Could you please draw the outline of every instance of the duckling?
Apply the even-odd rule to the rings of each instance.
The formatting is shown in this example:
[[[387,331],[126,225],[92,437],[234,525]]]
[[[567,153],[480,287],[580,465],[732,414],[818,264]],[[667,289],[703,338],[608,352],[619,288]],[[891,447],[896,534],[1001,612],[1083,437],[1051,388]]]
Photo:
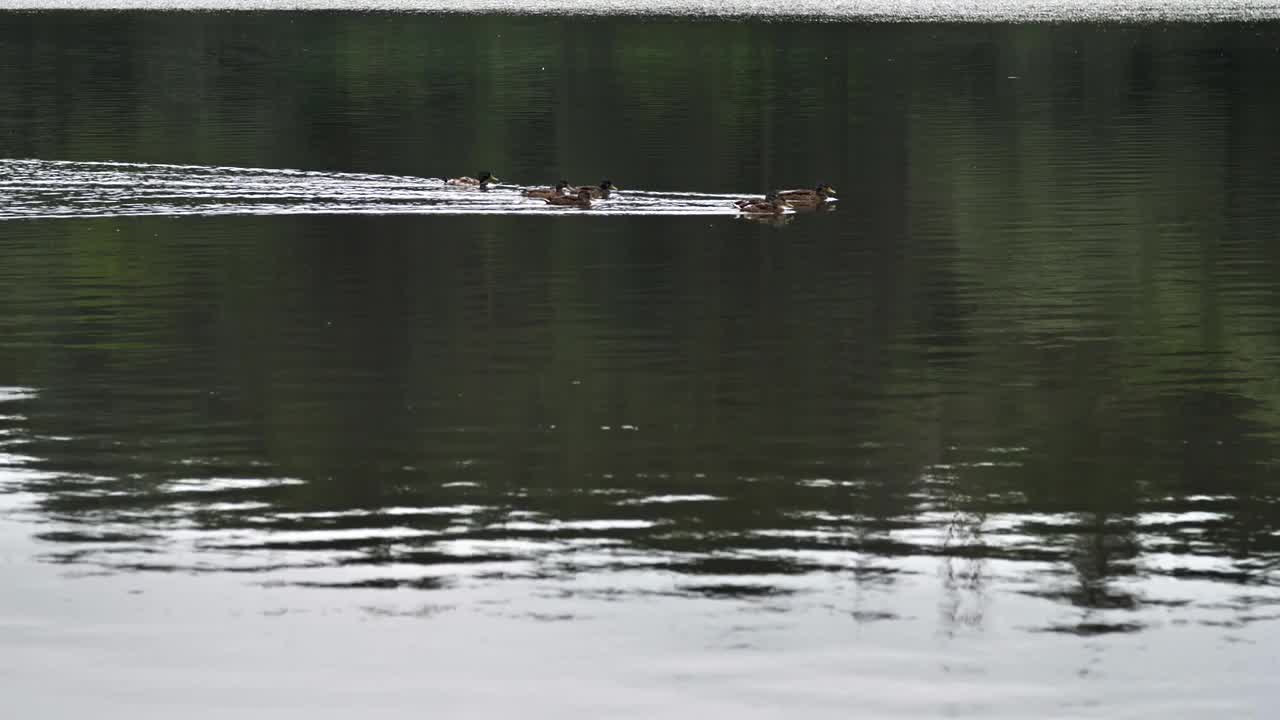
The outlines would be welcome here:
[[[590,188],[580,188],[576,196],[566,195],[544,198],[545,202],[552,205],[563,206],[572,206],[585,209],[591,207],[591,203],[592,197]]]
[[[830,204],[825,196],[817,195],[800,195],[798,196],[783,196],[783,202],[792,207],[798,209],[815,210]]]
[[[584,189],[590,191],[592,199],[605,199],[609,198],[612,191],[620,189],[613,184],[611,180],[605,179],[597,186],[591,186],[571,187],[567,189],[570,194],[575,194]]]
[[[523,194],[527,197],[544,199],[563,196],[569,185],[566,181],[562,179],[552,188],[536,189],[526,190]]]
[[[824,183],[820,183],[813,189],[797,189],[785,190],[778,192],[784,202],[794,207],[812,208],[825,203],[828,199],[836,196],[835,189]]]
[[[487,189],[489,185],[499,182],[498,178],[494,176],[488,171],[482,171],[479,175],[478,179],[465,176],[456,178],[452,178],[446,181],[447,185],[463,186],[468,187],[477,187],[481,189]]]
[[[779,215],[785,212],[787,206],[783,201],[777,192],[772,192],[767,195],[763,201],[739,201],[735,203],[741,213],[756,215]]]

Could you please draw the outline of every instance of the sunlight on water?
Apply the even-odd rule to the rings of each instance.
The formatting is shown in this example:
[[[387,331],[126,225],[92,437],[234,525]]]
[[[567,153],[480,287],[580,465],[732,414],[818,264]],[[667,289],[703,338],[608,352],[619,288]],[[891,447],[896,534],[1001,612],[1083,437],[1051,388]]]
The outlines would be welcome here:
[[[18,408],[39,396],[24,388],[0,387],[0,485],[9,501],[0,516],[30,524],[40,560],[64,568],[72,577],[107,577],[139,573],[236,574],[257,587],[365,590],[408,589],[432,591],[444,599],[439,612],[452,612],[462,600],[516,582],[540,597],[591,603],[645,597],[729,599],[791,610],[826,608],[837,597],[893,586],[957,596],[953,625],[980,627],[985,621],[984,597],[997,591],[1050,603],[1061,609],[1090,606],[1083,620],[1048,611],[1026,630],[1087,635],[1138,632],[1161,624],[1172,607],[1202,623],[1241,627],[1274,617],[1258,609],[1274,606],[1279,599],[1265,557],[1253,562],[1220,556],[1209,538],[1239,501],[1231,495],[1149,499],[1127,517],[1112,519],[1102,556],[1118,576],[1105,583],[1075,574],[1097,525],[1089,514],[1037,512],[997,493],[989,499],[992,510],[977,513],[956,509],[946,477],[958,467],[1018,468],[1021,464],[990,461],[1010,454],[1008,447],[970,448],[971,460],[924,468],[916,511],[879,518],[833,508],[827,486],[804,478],[762,480],[784,505],[775,516],[751,516],[736,525],[708,526],[730,495],[696,492],[643,492],[636,488],[583,494],[567,488],[575,503],[539,508],[523,489],[450,482],[420,505],[392,503],[340,508],[298,506],[293,491],[315,492],[314,482],[291,477],[180,474],[193,463],[171,462],[172,478],[164,472],[117,478],[37,471],[49,464]],[[901,614],[873,606],[855,610],[859,622],[902,620]],[[807,489],[803,495],[785,495],[788,486]],[[370,611],[391,611],[391,605],[377,604]]]
[[[452,13],[468,14],[485,13],[571,15],[662,15],[704,17],[729,17],[867,19],[891,21],[981,21],[1190,20],[1199,21],[1280,18],[1280,4],[1270,0],[1225,0],[1202,2],[1195,0],[993,0],[989,2],[969,2],[953,0],[792,0],[782,3],[765,0],[733,0],[682,2],[675,0],[597,0],[589,4],[572,4],[557,0],[298,0],[285,4],[264,0],[0,0],[0,8],[21,9],[139,9],[162,10],[285,10],[312,9]]]
[[[526,186],[501,184],[485,191],[448,185],[442,179],[402,176],[293,170],[105,162],[83,162],[0,159],[0,219],[39,218],[214,215],[385,214],[485,214],[736,215],[733,200],[759,195],[645,191],[625,188],[593,203],[589,210],[550,206],[540,199],[524,197]]]
[[[27,400],[35,397],[35,391],[29,388],[13,387],[0,387],[0,402],[9,402],[19,400]]]
[[[662,21],[351,13],[10,13],[0,31],[6,112],[0,119],[0,394],[0,692],[12,717],[290,716],[455,717],[552,716],[560,720],[704,715],[769,720],[785,710],[804,718],[1253,717],[1274,704],[1273,655],[1280,638],[1280,251],[1278,24],[935,24]],[[833,215],[790,215],[790,229],[776,233],[733,219],[732,195],[821,180],[843,193]],[[484,167],[511,183],[615,180],[622,191],[588,211],[549,208],[508,184],[483,193],[419,175],[472,174]],[[1127,3],[1131,17],[1153,17],[1161,8],[1226,17],[1253,4]],[[993,13],[1032,5],[879,3],[889,12]],[[706,3],[701,12],[801,12],[817,3]],[[1066,0],[1042,11],[1066,19],[1084,5]]]

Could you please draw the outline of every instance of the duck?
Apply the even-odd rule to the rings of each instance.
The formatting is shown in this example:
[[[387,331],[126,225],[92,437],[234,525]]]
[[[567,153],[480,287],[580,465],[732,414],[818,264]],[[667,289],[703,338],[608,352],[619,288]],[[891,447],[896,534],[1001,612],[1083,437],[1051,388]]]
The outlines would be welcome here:
[[[544,198],[544,201],[548,204],[560,206],[572,206],[585,209],[591,207],[591,203],[592,197],[590,188],[580,188],[576,195],[562,195]]]
[[[563,196],[569,185],[566,181],[562,179],[551,188],[536,189],[526,190],[523,194],[527,197],[544,199]]]
[[[741,213],[755,215],[780,215],[786,211],[787,206],[777,192],[770,192],[763,200],[737,201],[735,205]]]
[[[479,178],[474,178],[466,176],[448,179],[445,184],[449,185],[471,187],[477,187],[481,189],[487,189],[488,185],[498,183],[499,179],[486,170],[479,173]]]
[[[813,189],[795,189],[783,190],[778,193],[784,202],[794,207],[810,208],[819,206],[836,196],[836,190],[829,185],[824,183],[820,183]]]
[[[567,191],[571,194],[577,194],[582,190],[586,190],[590,192],[593,199],[605,199],[609,198],[612,191],[620,189],[613,184],[611,180],[605,179],[597,186],[591,186],[569,187]]]

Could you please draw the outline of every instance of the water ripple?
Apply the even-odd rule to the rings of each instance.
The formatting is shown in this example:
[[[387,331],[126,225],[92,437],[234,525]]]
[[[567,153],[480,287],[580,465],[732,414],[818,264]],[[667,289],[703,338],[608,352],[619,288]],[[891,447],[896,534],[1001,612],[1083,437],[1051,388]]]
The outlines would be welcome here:
[[[762,18],[859,19],[885,21],[1083,21],[1120,20],[1129,21],[1192,20],[1196,21],[1253,20],[1280,17],[1280,6],[1269,0],[1220,0],[1216,2],[1185,2],[1181,0],[1146,0],[1139,2],[1111,0],[991,0],[979,3],[950,0],[793,0],[783,3],[756,0],[597,0],[589,4],[569,5],[559,0],[296,0],[284,6],[290,10],[344,10],[481,14],[634,16],[653,15],[717,18],[753,17]],[[281,10],[281,4],[264,0],[39,0],[0,0],[0,9],[221,10]]]
[[[385,214],[690,215],[736,215],[733,200],[757,193],[723,194],[625,189],[595,203],[588,211],[551,206],[539,199],[522,196],[528,186],[501,184],[485,191],[448,185],[440,178],[274,169],[112,162],[88,162],[0,159],[0,219],[75,218],[153,216]]]

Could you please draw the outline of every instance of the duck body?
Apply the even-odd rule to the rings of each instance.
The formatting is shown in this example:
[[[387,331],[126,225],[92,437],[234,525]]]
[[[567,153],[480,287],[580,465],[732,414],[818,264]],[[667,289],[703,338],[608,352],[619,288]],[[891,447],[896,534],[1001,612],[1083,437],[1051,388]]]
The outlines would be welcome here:
[[[591,207],[592,196],[589,188],[580,188],[576,195],[560,195],[553,197],[544,198],[545,202],[550,205],[561,206],[577,207],[585,209]]]
[[[524,194],[526,197],[546,199],[563,196],[569,185],[566,180],[561,180],[551,188],[526,190]]]
[[[568,193],[575,195],[584,190],[589,192],[593,199],[605,199],[610,197],[611,192],[618,189],[611,181],[606,179],[596,186],[568,187]]]
[[[784,202],[794,207],[801,207],[810,208],[818,206],[826,202],[831,198],[837,197],[835,190],[829,185],[823,183],[818,185],[813,189],[794,189],[779,191],[779,195]]]
[[[477,187],[480,189],[487,189],[490,184],[496,183],[500,180],[488,171],[482,171],[477,178],[466,176],[448,179],[446,185],[469,187]]]
[[[751,215],[781,215],[786,211],[787,205],[776,192],[768,194],[763,200],[739,201],[735,203],[741,213]]]

